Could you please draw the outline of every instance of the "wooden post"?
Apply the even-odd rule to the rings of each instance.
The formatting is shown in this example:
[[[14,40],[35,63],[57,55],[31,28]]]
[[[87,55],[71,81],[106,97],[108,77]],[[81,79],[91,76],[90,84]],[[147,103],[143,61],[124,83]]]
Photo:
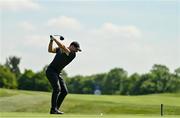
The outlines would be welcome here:
[[[164,115],[163,110],[163,104],[161,104],[161,116],[163,116]]]

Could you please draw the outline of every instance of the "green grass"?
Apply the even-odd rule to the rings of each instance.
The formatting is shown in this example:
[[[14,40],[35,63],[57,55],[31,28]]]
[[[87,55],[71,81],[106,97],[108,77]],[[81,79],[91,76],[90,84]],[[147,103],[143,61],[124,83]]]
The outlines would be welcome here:
[[[104,115],[96,114],[93,115],[89,114],[83,114],[81,115],[77,114],[73,114],[57,115],[51,115],[47,113],[38,113],[22,112],[4,112],[0,114],[0,117],[3,118],[15,118],[13,117],[18,118],[179,118],[179,116],[177,115],[166,115],[162,117],[163,116],[155,115],[151,115],[135,114],[122,114],[116,115],[102,114]]]
[[[180,117],[180,94],[157,94],[138,96],[118,96],[110,95],[112,96],[104,95],[100,96],[92,95],[85,95],[69,94],[66,98],[64,102],[61,110],[67,114],[61,116],[61,118],[67,118],[65,117],[72,118],[70,117],[77,118],[81,117],[86,118],[101,118],[99,117],[106,118],[121,118],[119,117],[126,118],[160,118],[160,104],[164,104],[164,109],[165,117],[172,118]],[[55,117],[57,118],[57,115],[49,115],[51,93],[46,92],[24,91],[16,90],[0,89],[0,117],[10,117],[15,116],[19,118],[26,118],[26,117],[30,118],[39,117],[37,118],[44,117],[49,117],[47,118]],[[103,116],[99,115],[103,112]]]

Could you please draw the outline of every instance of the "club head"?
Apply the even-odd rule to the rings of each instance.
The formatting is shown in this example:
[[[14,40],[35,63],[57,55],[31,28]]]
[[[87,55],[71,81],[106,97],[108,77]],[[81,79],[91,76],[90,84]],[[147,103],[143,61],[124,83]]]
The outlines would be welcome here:
[[[60,40],[64,40],[64,37],[62,36],[60,36]]]

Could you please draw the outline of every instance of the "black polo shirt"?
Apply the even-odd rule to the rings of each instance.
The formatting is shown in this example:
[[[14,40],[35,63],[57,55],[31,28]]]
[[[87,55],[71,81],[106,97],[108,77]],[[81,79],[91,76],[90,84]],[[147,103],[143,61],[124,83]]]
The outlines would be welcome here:
[[[76,56],[76,53],[74,52],[70,52],[68,56],[66,53],[62,52],[60,48],[57,48],[56,50],[56,54],[53,60],[50,64],[49,67],[56,71],[58,73],[60,73],[64,67],[70,63]]]

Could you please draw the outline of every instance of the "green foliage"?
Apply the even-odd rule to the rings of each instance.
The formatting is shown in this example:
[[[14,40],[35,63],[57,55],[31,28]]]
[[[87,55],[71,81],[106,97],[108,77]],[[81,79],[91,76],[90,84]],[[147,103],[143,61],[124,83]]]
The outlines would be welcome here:
[[[103,74],[98,74],[90,76],[92,79],[94,83],[94,89],[100,89],[102,94],[105,94],[106,92],[106,88],[105,90],[106,87],[104,85],[105,80],[107,75],[107,73],[101,73]]]
[[[175,68],[175,73],[176,77],[180,77],[180,67],[176,69]]]
[[[170,73],[168,68],[166,66],[160,65],[154,65],[152,70],[151,71],[152,79],[153,81],[156,85],[156,90],[154,90],[158,93],[166,92],[170,92],[175,91],[175,90],[177,86],[175,85],[179,84],[179,80],[172,74]]]
[[[15,73],[16,77],[19,77],[20,75],[20,71],[19,66],[20,62],[20,58],[15,56],[11,56],[7,59],[6,60],[5,66],[9,68],[11,71],[11,72]]]
[[[67,83],[68,87],[70,93],[83,93],[82,89],[82,85],[81,81],[83,80],[83,76],[77,75],[79,76],[75,76],[73,77],[68,79]]]
[[[45,91],[50,91],[51,89],[50,83],[49,83],[48,79],[47,79],[45,74],[44,69],[42,71],[35,73],[31,70],[25,70],[24,74],[21,74],[23,75],[19,78],[18,82],[19,84],[18,88],[21,89],[26,90],[30,90]]]
[[[123,86],[127,86],[126,87],[125,91],[126,89],[126,94],[134,95],[138,94],[139,90],[139,88],[140,82],[139,84],[140,78],[141,76],[137,73],[132,74],[128,79],[127,78],[126,85]]]
[[[82,93],[85,94],[93,94],[94,90],[94,82],[91,77],[87,77],[87,78],[82,79],[81,84],[82,82]]]
[[[174,74],[169,71],[169,68],[164,65],[156,64],[155,63],[149,73],[141,74],[135,73],[129,76],[128,75],[127,71],[121,68],[114,68],[109,71],[110,72],[105,73],[101,73],[88,76],[77,75],[77,76],[70,77],[69,78],[67,72],[63,70],[60,76],[62,76],[65,81],[66,81],[68,89],[70,93],[85,94],[93,94],[95,90],[100,90],[102,94],[106,94],[127,95],[138,95],[158,93],[175,92],[176,92],[180,91],[180,67],[174,70]],[[19,66],[20,62],[20,58],[19,58],[15,56],[10,56],[6,61],[5,65],[0,65],[0,87],[3,88],[9,88],[16,89],[16,88],[25,90],[50,91],[51,91],[51,87],[49,82],[47,78],[46,77],[45,72],[48,66],[46,65],[41,71],[37,72],[35,72],[31,71],[33,70],[27,69],[21,74],[18,66]]]
[[[6,88],[15,89],[17,87],[17,83],[16,79],[15,74],[12,73],[9,68],[6,67],[2,65],[0,65],[0,88]]]
[[[32,70],[28,70],[26,69],[25,71],[21,76],[18,81],[19,84],[18,88],[20,89],[29,90],[33,90],[35,85],[35,79],[32,77],[35,75],[33,71]]]
[[[104,87],[105,94],[112,94],[117,93],[121,94],[123,91],[123,83],[127,78],[127,72],[120,68],[116,68],[111,70],[110,71],[107,75],[104,80],[104,85],[105,89]]]
[[[139,92],[141,93],[139,94],[143,94],[150,93],[148,94],[156,92],[156,86],[152,79],[149,79],[151,75],[147,74],[146,74],[142,76],[142,80],[143,80],[140,86]]]
[[[45,75],[45,73],[46,72],[42,71],[37,73],[31,78],[33,78],[34,86],[33,90],[44,91],[51,91],[51,87],[49,82]]]

